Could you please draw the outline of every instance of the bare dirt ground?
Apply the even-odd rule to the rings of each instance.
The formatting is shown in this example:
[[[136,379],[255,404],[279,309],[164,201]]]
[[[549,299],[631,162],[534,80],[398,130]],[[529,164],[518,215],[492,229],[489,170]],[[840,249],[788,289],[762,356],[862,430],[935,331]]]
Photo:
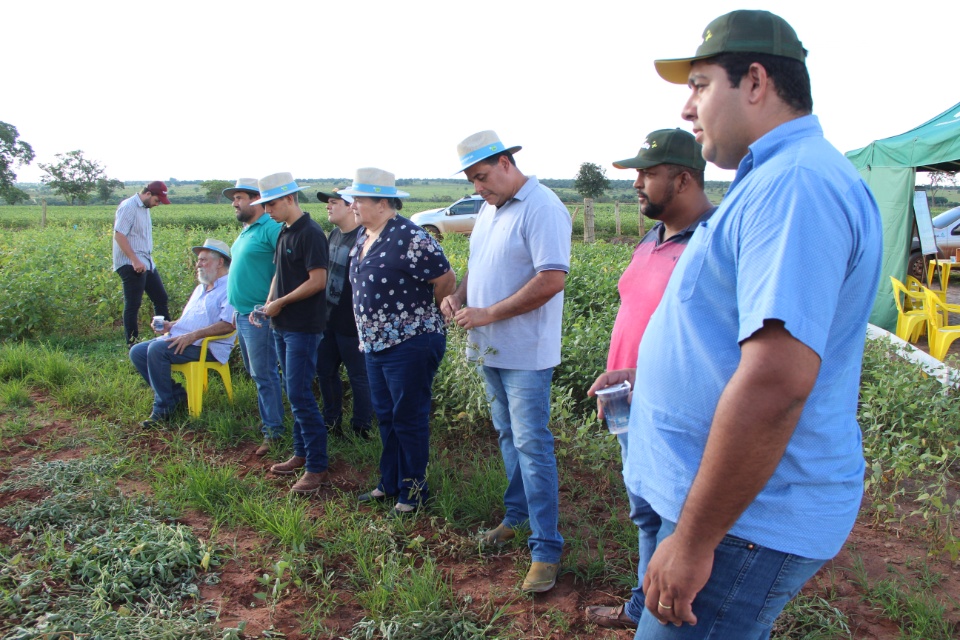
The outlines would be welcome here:
[[[440,556],[441,567],[448,573],[457,595],[472,601],[471,609],[486,613],[505,606],[512,632],[530,638],[633,638],[632,632],[598,629],[586,622],[583,609],[590,604],[618,604],[626,594],[622,587],[594,581],[585,583],[570,571],[564,572],[551,592],[533,597],[518,597],[516,589],[529,557],[522,548],[491,555],[462,552],[466,545],[450,543],[451,554]],[[892,570],[909,575],[919,562],[943,578],[934,590],[948,609],[951,620],[960,626],[960,564],[942,555],[930,555],[928,542],[914,534],[909,524],[895,529],[876,526],[867,519],[859,520],[842,552],[807,585],[804,593],[821,595],[848,615],[853,638],[887,640],[901,637],[899,628],[863,599],[853,569],[859,557],[871,581],[889,578]],[[235,551],[220,568],[220,584],[201,587],[201,597],[220,613],[221,624],[227,628],[245,620],[247,637],[258,637],[264,630],[273,629],[294,640],[308,637],[299,628],[298,615],[309,605],[300,591],[291,588],[272,608],[257,600],[253,594],[264,589],[257,581],[275,556],[265,551],[271,544],[253,531],[241,527],[221,527],[214,536],[218,544]],[[4,460],[0,473],[2,482],[18,467],[29,465],[39,453],[47,459],[76,459],[91,453],[83,448],[55,450],[49,445],[77,432],[75,422],[44,419],[37,414],[35,429],[27,435],[0,441],[0,452]],[[330,638],[345,637],[365,613],[355,600],[344,577],[334,580],[340,603],[324,624],[332,631]],[[318,517],[324,500],[336,496],[336,491],[353,492],[367,489],[359,472],[341,465],[332,469],[336,485],[311,499]],[[247,443],[215,453],[251,473],[263,473],[267,464],[253,456],[255,444]],[[212,524],[209,516],[189,511],[179,519],[203,539],[209,539]],[[46,496],[43,490],[0,492],[0,508],[19,500],[40,501]],[[149,484],[138,478],[123,480],[119,485],[124,492],[150,494]],[[159,435],[146,433],[139,444],[155,454],[166,448]],[[439,535],[427,518],[418,519],[415,532],[431,541]],[[17,545],[18,532],[0,524],[0,544]],[[284,492],[289,481],[277,480],[277,492]],[[35,395],[35,402],[45,404],[49,400]],[[596,514],[598,518],[612,518],[613,513]],[[612,505],[613,510],[626,505]]]

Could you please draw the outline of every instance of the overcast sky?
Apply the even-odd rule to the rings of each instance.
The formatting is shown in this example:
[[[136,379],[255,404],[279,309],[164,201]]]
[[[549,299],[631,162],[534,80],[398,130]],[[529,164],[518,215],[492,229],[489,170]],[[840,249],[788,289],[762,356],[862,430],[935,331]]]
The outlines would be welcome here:
[[[661,81],[651,64],[655,58],[692,56],[708,21],[743,4],[724,1],[655,2],[636,0],[407,1],[223,2],[211,0],[148,2],[10,0],[3,7],[4,81],[0,101],[0,120],[15,125],[37,155],[33,164],[16,170],[21,181],[38,181],[42,173],[36,163],[54,161],[54,154],[77,149],[104,165],[110,177],[126,181],[161,179],[231,179],[289,171],[302,178],[352,177],[357,166],[378,166],[405,178],[448,177],[458,169],[456,143],[478,130],[495,129],[506,145],[524,145],[516,160],[524,172],[546,178],[572,178],[583,161],[599,163],[611,178],[632,178],[633,171],[615,170],[610,162],[635,154],[647,131],[676,126],[691,129],[679,116],[688,89]],[[791,22],[808,51],[815,109],[828,139],[844,152],[913,128],[959,102],[956,55],[960,2],[938,0],[915,3],[771,0],[763,6]],[[708,166],[707,179],[730,180],[733,174]]]

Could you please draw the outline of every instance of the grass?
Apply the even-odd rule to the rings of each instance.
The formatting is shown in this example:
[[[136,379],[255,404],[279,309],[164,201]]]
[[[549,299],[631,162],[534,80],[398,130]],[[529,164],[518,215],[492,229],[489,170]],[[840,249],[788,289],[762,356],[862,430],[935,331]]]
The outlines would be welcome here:
[[[255,567],[259,605],[279,613],[294,600],[301,633],[314,637],[386,638],[473,637],[589,637],[579,617],[515,593],[527,566],[526,531],[499,552],[479,548],[476,533],[500,522],[505,480],[481,380],[463,356],[466,333],[451,330],[446,358],[434,383],[433,451],[428,471],[433,497],[431,508],[412,519],[388,520],[384,508],[357,508],[353,491],[326,491],[320,501],[287,497],[288,483],[266,477],[237,449],[258,441],[255,388],[237,361],[232,362],[235,400],[229,403],[217,378],[210,386],[200,419],[185,417],[168,430],[145,433],[134,425],[150,412],[150,393],[131,368],[114,321],[120,314],[119,282],[110,272],[105,248],[112,211],[67,209],[43,231],[32,227],[0,236],[0,327],[28,328],[22,341],[0,341],[0,430],[6,457],[2,470],[17,472],[4,492],[44,486],[44,500],[18,504],[3,513],[20,538],[0,548],[0,621],[0,634],[37,638],[37,621],[52,607],[78,607],[60,614],[76,633],[101,633],[113,627],[124,637],[237,637],[241,630],[211,628],[216,614],[195,606],[189,587],[216,577],[195,567],[209,551],[211,561]],[[562,365],[554,372],[552,418],[564,505],[561,529],[568,541],[562,579],[586,597],[627,593],[635,577],[636,531],[627,518],[617,440],[605,433],[584,390],[604,365],[617,283],[632,247],[576,244],[568,283]],[[865,517],[884,527],[914,527],[933,553],[958,551],[956,468],[960,451],[960,407],[939,385],[896,360],[882,344],[870,344],[865,355],[860,415],[868,464]],[[918,560],[905,573],[858,581],[858,590],[883,619],[895,622],[904,637],[952,637],[958,633],[937,598],[945,579]],[[161,212],[169,218],[155,229],[173,307],[183,303],[194,282],[188,245],[209,235],[230,239],[238,232],[230,215],[224,225],[221,208],[198,206]],[[150,592],[131,603],[122,598],[147,587],[120,579],[117,566],[142,553],[132,539],[151,541],[153,551],[174,540],[187,544],[193,575],[174,561],[170,573],[185,580],[168,589],[179,594],[176,608],[164,599],[169,615],[147,616],[160,601]],[[848,637],[856,621],[846,619],[827,588],[797,598],[778,621],[777,639]],[[349,438],[330,441],[330,455],[367,490],[375,479],[380,441]],[[194,511],[209,518],[210,538],[256,532],[256,542],[249,548],[203,543],[178,526],[177,518]],[[50,293],[48,305],[22,313],[10,302],[50,283],[41,258],[52,255],[72,279]],[[452,235],[442,243],[458,274],[466,268],[467,239]],[[477,575],[494,571],[482,596],[468,597],[457,586],[464,573]],[[117,487],[130,480],[148,486],[150,499],[122,494]],[[79,448],[82,464],[55,460],[57,451]],[[612,206],[600,204],[597,212],[604,225],[612,222]],[[289,450],[289,439],[268,456],[277,460]],[[352,629],[333,629],[337,618],[351,618]],[[47,429],[55,420],[70,423],[62,432]],[[22,468],[29,455],[47,460]]]

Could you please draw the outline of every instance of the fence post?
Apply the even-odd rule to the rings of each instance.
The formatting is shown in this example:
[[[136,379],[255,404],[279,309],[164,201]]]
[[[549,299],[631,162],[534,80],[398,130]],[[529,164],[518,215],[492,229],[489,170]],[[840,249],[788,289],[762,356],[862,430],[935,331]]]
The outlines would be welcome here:
[[[583,238],[585,243],[595,243],[595,220],[594,216],[593,199],[589,198],[584,198],[584,234]]]

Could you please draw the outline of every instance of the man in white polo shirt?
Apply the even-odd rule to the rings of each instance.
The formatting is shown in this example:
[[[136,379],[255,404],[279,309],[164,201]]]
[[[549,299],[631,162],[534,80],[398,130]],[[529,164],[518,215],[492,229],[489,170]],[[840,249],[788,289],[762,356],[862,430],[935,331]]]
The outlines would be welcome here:
[[[485,201],[471,237],[468,269],[456,291],[441,302],[443,316],[469,330],[468,358],[482,360],[482,368],[509,485],[504,495],[505,515],[501,524],[483,535],[484,542],[499,547],[514,537],[516,528],[529,524],[532,564],[521,589],[528,592],[544,592],[554,587],[564,540],[558,530],[559,488],[553,437],[549,427],[552,369],[560,363],[561,327],[565,278],[569,270],[572,223],[568,211],[552,191],[519,171],[512,156],[520,147],[506,148],[493,131],[483,131],[467,138],[457,146],[462,170]]]

